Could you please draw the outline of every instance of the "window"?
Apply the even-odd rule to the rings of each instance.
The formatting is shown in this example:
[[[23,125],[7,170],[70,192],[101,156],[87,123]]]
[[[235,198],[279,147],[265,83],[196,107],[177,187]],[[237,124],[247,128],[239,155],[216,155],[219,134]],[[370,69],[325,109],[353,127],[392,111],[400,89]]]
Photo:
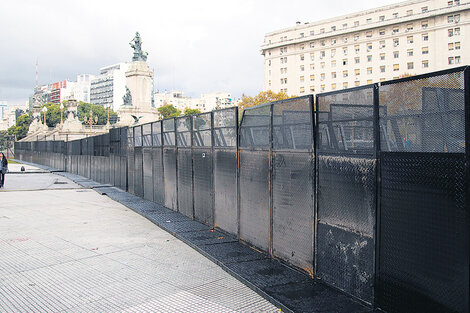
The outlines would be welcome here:
[[[304,71],[305,69],[304,65],[301,65],[300,67],[300,71]]]
[[[367,84],[372,84],[372,79],[368,79],[367,82]]]
[[[321,40],[320,44],[321,46],[325,46],[325,40]]]
[[[422,40],[424,41],[428,41],[429,39],[429,37],[427,33],[422,35]]]
[[[422,67],[424,68],[428,68],[429,66],[429,61],[428,60],[424,60],[423,62],[422,60]]]
[[[343,40],[344,43],[347,43],[348,41],[348,37],[344,37]]]
[[[383,15],[381,16],[379,16],[379,21],[384,21],[385,20],[385,16]]]
[[[280,54],[287,53],[287,47],[281,47],[280,50]]]
[[[455,50],[460,50],[460,42],[455,42]]]
[[[331,75],[332,79],[335,79],[337,77],[336,72],[332,72]]]
[[[448,16],[447,19],[448,23],[453,23],[454,21],[454,16],[452,15]]]
[[[343,89],[349,88],[348,87],[348,82],[343,82]]]
[[[409,16],[413,14],[413,10],[407,10],[406,13],[407,16]]]
[[[343,50],[343,54],[346,55],[348,54],[348,50],[347,47],[344,47]]]
[[[407,27],[406,31],[408,31],[408,32],[413,30],[414,26],[413,28],[413,24],[408,24]]]
[[[332,83],[331,85],[331,89],[334,90],[336,90],[336,83]]]
[[[304,54],[301,54],[300,57],[300,61],[304,61]]]
[[[310,75],[310,81],[315,81],[315,75],[311,74],[313,75]]]
[[[310,90],[311,92],[315,92],[315,87],[314,86],[310,86]]]
[[[325,80],[325,73],[321,73],[320,75],[320,79],[321,81]]]
[[[348,60],[347,59],[343,59],[343,65],[347,65],[348,64]]]
[[[381,29],[380,31],[379,29],[379,35],[385,35],[385,29]]]
[[[366,21],[366,23],[371,23],[372,22],[372,18],[367,18]]]
[[[271,60],[268,60],[268,66],[271,66]]]
[[[314,34],[314,30],[311,30],[310,32],[310,36],[314,36],[315,32]]]
[[[370,74],[368,75],[372,74],[372,67],[368,67],[367,70],[367,74]]]
[[[393,41],[394,48],[395,47],[399,45],[399,38],[394,38]]]
[[[368,31],[367,33],[366,31],[366,37],[372,37],[372,31]]]
[[[331,26],[331,31],[336,31],[336,26]]]
[[[385,53],[381,53],[380,55],[380,59],[381,61],[385,60]]]
[[[392,14],[393,18],[398,18],[398,13],[394,13]]]
[[[407,69],[410,69],[408,70],[413,69],[414,69],[414,65],[413,62],[408,62],[407,65]]]
[[[332,49],[331,52],[331,57],[333,58],[334,57],[336,53],[336,49]]]
[[[359,39],[360,37],[357,33],[354,37],[354,41],[360,40]]]
[[[344,70],[343,73],[343,77],[348,77],[348,70]]]
[[[361,63],[360,62],[360,58],[359,57],[355,57],[355,64]]]
[[[314,52],[310,53],[310,57],[311,61],[314,61],[314,53],[312,53]]]
[[[395,59],[399,58],[399,51],[394,51],[393,54],[394,58],[397,58]]]
[[[380,66],[380,72],[383,73],[385,72],[385,66]]]
[[[413,49],[408,49],[407,52],[408,57],[409,56],[413,56]]]
[[[448,57],[448,63],[449,65],[454,64],[454,57]]]
[[[360,86],[360,81],[355,81],[354,85],[357,87],[358,86]]]
[[[305,49],[305,45],[303,44],[300,45],[300,50],[304,50]]]
[[[343,29],[346,29],[347,27],[347,23],[344,23],[342,26]]]
[[[380,49],[385,48],[386,44],[385,46],[385,40],[381,40],[379,43],[379,47]]]
[[[355,45],[354,48],[355,48],[355,52],[357,55],[360,51],[360,46],[359,45]]]
[[[380,78],[380,82],[382,82],[386,80],[385,78]]]
[[[271,80],[269,80],[269,86],[271,86]]]
[[[461,62],[461,57],[459,56],[455,56],[455,64],[460,64]]]
[[[393,71],[399,71],[399,64],[393,64]]]
[[[304,33],[300,33],[300,38],[301,38],[305,37]]]
[[[367,50],[368,52],[372,50],[372,43],[367,43],[366,46],[367,46]]]
[[[331,63],[331,67],[336,67],[336,60],[332,60]]]
[[[460,35],[460,27],[456,28],[454,30],[454,35],[456,36]]]
[[[367,58],[367,62],[372,62],[372,55],[368,55]]]
[[[322,92],[325,91],[325,85],[324,84],[320,86],[320,88]]]
[[[428,12],[428,7],[426,6],[421,8],[421,12],[424,13]]]
[[[337,39],[332,39],[331,41],[331,45],[335,45],[337,43]]]
[[[299,93],[300,91],[300,93],[304,93],[305,91],[305,87],[300,87]]]
[[[321,62],[320,65],[321,68],[323,69],[325,66],[325,62]]]
[[[323,59],[325,56],[325,51],[320,51],[320,59]]]
[[[320,33],[324,33],[325,31],[324,27],[323,29],[322,27],[320,30]]]
[[[408,44],[412,44],[414,42],[413,37],[414,36],[407,36],[407,42]]]
[[[454,43],[448,43],[448,49],[449,51],[454,50]]]
[[[429,52],[429,51],[428,47],[423,47],[422,50],[422,54],[428,54]]]
[[[392,30],[392,34],[395,34],[399,32],[399,28],[398,27],[394,27]]]
[[[304,76],[300,76],[300,82],[304,82]]]
[[[359,21],[355,21],[354,24],[355,27],[359,26]]]
[[[428,26],[428,21],[426,20],[427,21],[422,21],[421,24],[422,29],[423,28],[427,28]]]
[[[314,42],[310,42],[310,48],[314,48],[315,46]]]
[[[310,70],[314,70],[315,68],[315,64],[311,63],[313,64],[310,64]]]

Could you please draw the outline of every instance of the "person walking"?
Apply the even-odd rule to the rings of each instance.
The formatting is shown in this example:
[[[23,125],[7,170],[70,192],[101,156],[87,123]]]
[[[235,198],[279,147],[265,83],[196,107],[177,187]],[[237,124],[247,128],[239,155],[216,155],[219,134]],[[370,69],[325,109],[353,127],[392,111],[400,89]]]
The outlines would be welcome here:
[[[1,151],[0,153],[0,187],[1,189],[4,185],[5,179],[5,175],[8,170],[8,162],[6,157]]]

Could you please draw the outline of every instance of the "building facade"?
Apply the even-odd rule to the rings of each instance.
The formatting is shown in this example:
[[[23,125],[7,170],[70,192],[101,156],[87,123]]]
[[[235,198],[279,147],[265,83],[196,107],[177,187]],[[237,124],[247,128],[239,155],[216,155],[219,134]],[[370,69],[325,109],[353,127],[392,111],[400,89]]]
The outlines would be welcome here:
[[[197,109],[202,112],[206,112],[211,111],[216,109],[220,109],[230,107],[234,105],[232,99],[231,94],[226,92],[218,92],[206,94],[202,94],[200,98],[192,98],[184,95],[183,91],[171,91],[173,92],[154,93],[154,104],[156,108],[160,107],[164,105],[172,105],[183,112],[187,108],[193,109]]]
[[[264,90],[283,91],[290,95],[302,95],[330,91],[395,79],[405,75],[416,75],[470,63],[470,3],[462,3],[458,0],[412,0],[335,18],[304,24],[297,22],[296,26],[266,34],[261,48],[264,59]]]
[[[107,107],[109,107],[115,111],[123,104],[123,97],[126,93],[126,83],[127,79],[125,74],[128,69],[128,63],[119,63],[101,68],[100,69],[100,75],[91,80],[90,95],[90,103]]]

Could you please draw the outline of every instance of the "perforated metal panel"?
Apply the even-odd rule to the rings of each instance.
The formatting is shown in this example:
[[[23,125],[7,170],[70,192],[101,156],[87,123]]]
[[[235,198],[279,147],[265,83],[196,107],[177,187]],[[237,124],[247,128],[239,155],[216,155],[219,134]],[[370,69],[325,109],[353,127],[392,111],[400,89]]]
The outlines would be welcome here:
[[[213,211],[213,170],[212,166],[213,162],[212,157],[212,153],[210,149],[195,148],[192,152],[193,158],[194,188],[194,213],[195,219],[207,224],[212,225],[214,220]]]
[[[134,187],[135,195],[141,197],[145,196],[144,195],[143,184],[143,152],[142,147],[135,147],[134,150],[135,165],[134,180]]]
[[[245,241],[268,252],[270,237],[270,211],[269,168],[269,155],[268,151],[248,151],[243,150],[239,151],[240,163],[240,238]]]
[[[163,166],[162,149],[161,147],[153,147],[152,151],[153,168],[152,166],[153,173],[153,177],[154,189],[153,193],[154,197],[153,201],[161,205],[165,205],[165,200],[164,202],[165,197],[164,174]]]
[[[128,147],[127,150],[127,169],[128,177],[127,181],[128,185],[128,192],[132,194],[135,194],[135,165],[134,148],[132,147]]]
[[[154,190],[153,173],[153,161],[152,157],[153,153],[152,148],[147,148],[143,148],[143,198],[152,201],[154,200],[154,196],[153,194]]]
[[[216,226],[232,234],[238,234],[237,197],[237,154],[236,150],[222,150],[216,149],[214,152],[214,222]]]
[[[178,211],[188,217],[193,218],[194,214],[193,207],[193,194],[192,171],[192,153],[191,149],[178,148],[177,157],[177,175],[178,191],[177,195],[178,199]]]
[[[165,206],[172,209],[176,212],[178,210],[177,201],[177,176],[176,167],[177,165],[176,148],[166,148],[166,146],[163,150],[163,163],[164,175],[165,183],[164,181],[165,195]]]

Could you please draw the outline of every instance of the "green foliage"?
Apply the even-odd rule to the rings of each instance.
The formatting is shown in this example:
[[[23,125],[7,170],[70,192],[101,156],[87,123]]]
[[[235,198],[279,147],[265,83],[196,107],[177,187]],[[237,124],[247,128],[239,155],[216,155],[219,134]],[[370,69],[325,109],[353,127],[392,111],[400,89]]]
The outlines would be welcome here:
[[[2,151],[8,148],[8,131],[0,131],[0,151]]]
[[[164,120],[166,118],[177,117],[181,115],[181,111],[180,110],[175,108],[173,105],[168,104],[158,108],[158,111]]]
[[[198,109],[196,109],[186,108],[184,112],[184,114],[185,116],[197,114],[201,113],[202,112]]]
[[[20,116],[19,116],[16,121],[16,125],[12,126],[8,129],[8,134],[14,136],[16,136],[16,140],[19,140],[25,137],[29,129],[29,125],[31,124],[32,118],[30,114],[25,114]],[[47,119],[47,114],[46,117]]]
[[[239,104],[240,112],[244,110],[246,108],[251,107],[262,104],[285,99],[296,97],[297,96],[290,96],[283,92],[276,93],[270,90],[266,91],[264,91],[253,97],[242,94],[241,102]]]
[[[98,105],[94,105],[89,103],[87,103],[80,101],[78,107],[78,117],[80,121],[83,121],[85,116],[89,117],[90,115],[90,109],[93,113],[92,115],[94,119],[95,116],[99,117],[98,118],[98,125],[105,125],[107,122],[107,109],[102,106]],[[117,116],[117,113],[111,110],[109,112],[110,120],[113,120],[114,117]]]
[[[47,103],[42,106],[42,108],[45,107],[47,108],[46,117],[46,123],[48,127],[55,127],[59,122],[60,124],[60,106],[59,104],[51,103]],[[44,119],[44,114],[41,110],[41,120],[43,123]]]

